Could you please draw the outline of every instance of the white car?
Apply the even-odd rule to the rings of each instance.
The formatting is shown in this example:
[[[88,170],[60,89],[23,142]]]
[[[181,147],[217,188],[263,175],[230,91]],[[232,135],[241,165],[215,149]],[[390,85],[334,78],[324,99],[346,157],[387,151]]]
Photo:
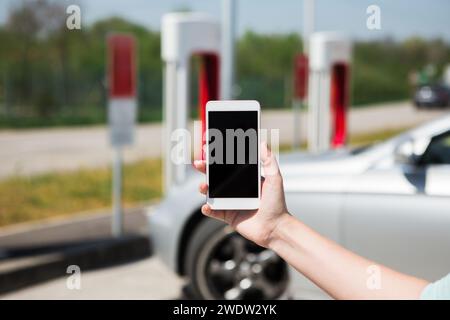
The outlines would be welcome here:
[[[310,155],[303,153],[292,153],[280,156],[280,163],[289,211],[311,227],[356,253],[400,271],[434,281],[450,272],[450,115],[439,119],[379,144],[365,148],[332,151],[318,155]],[[179,274],[187,277],[189,292],[196,298],[214,299],[279,298],[327,298],[326,294],[270,251],[256,246],[243,238],[218,221],[204,217],[199,211],[206,198],[198,193],[198,185],[206,177],[192,170],[184,184],[172,189],[156,210],[149,212],[150,233],[155,251],[170,268]]]

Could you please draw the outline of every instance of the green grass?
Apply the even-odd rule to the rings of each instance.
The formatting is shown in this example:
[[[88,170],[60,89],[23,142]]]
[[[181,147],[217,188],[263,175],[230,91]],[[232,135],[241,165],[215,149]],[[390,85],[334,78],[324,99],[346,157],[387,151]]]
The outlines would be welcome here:
[[[74,214],[83,211],[104,208],[111,206],[111,168],[102,169],[84,169],[73,172],[59,173],[52,173],[30,177],[15,177],[0,181],[0,226],[64,215]],[[129,207],[148,200],[161,198],[161,161],[157,159],[149,159],[125,165],[124,172],[124,204]],[[401,132],[406,129],[396,129],[381,132],[354,136],[350,136],[350,145],[356,145],[367,144],[386,139]],[[280,151],[289,151],[291,146],[281,146]]]
[[[0,226],[74,213],[107,207],[111,205],[111,171],[109,167],[104,169],[86,169],[64,173],[53,173],[30,177],[14,177],[0,182]],[[161,197],[161,167],[160,160],[152,159],[137,162],[124,167],[124,201],[126,207],[137,203]]]

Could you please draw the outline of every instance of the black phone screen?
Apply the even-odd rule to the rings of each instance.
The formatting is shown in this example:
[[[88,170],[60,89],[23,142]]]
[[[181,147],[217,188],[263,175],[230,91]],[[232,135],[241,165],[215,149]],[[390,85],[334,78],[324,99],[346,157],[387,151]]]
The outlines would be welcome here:
[[[209,138],[207,142],[209,149],[208,159],[209,181],[209,198],[258,198],[258,154],[259,150],[258,139],[258,111],[208,111],[208,122]]]

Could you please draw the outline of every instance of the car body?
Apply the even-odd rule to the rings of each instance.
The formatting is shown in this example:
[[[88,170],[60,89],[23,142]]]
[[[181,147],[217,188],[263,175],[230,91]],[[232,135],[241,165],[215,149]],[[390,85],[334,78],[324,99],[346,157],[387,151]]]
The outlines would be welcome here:
[[[356,253],[400,271],[434,281],[450,272],[450,114],[438,119],[386,141],[366,148],[336,150],[316,155],[298,152],[280,156],[280,168],[282,172],[288,210],[308,225],[322,234]],[[185,266],[186,259],[197,259],[195,252],[210,244],[220,232],[216,231],[202,238],[198,232],[207,233],[205,227],[197,228],[205,219],[199,210],[206,198],[197,192],[199,183],[205,180],[204,176],[192,170],[186,182],[172,189],[156,210],[149,212],[150,233],[155,251],[172,270],[190,277],[201,276],[204,269],[190,274]],[[295,270],[288,268],[289,278],[285,294],[294,298],[327,298],[326,294]],[[192,237],[200,237],[205,245],[197,245],[200,249],[188,250]],[[196,298],[215,298],[207,292],[197,289]],[[230,295],[224,298],[242,297]]]
[[[416,91],[414,95],[414,103],[418,108],[433,107],[444,107],[449,106],[450,102],[450,89],[443,85],[437,84],[435,85],[424,85],[419,87]]]

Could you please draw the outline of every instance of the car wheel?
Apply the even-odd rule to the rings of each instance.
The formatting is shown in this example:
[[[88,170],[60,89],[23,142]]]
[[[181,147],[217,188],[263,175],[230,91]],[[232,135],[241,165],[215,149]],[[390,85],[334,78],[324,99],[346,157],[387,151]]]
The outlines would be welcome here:
[[[258,246],[238,234],[225,224],[217,220],[205,219],[200,224],[189,242],[185,262],[185,269],[190,282],[189,290],[195,298],[208,299],[223,299],[227,300],[244,299],[277,299],[286,292],[288,285],[288,268],[285,262],[272,251]]]

